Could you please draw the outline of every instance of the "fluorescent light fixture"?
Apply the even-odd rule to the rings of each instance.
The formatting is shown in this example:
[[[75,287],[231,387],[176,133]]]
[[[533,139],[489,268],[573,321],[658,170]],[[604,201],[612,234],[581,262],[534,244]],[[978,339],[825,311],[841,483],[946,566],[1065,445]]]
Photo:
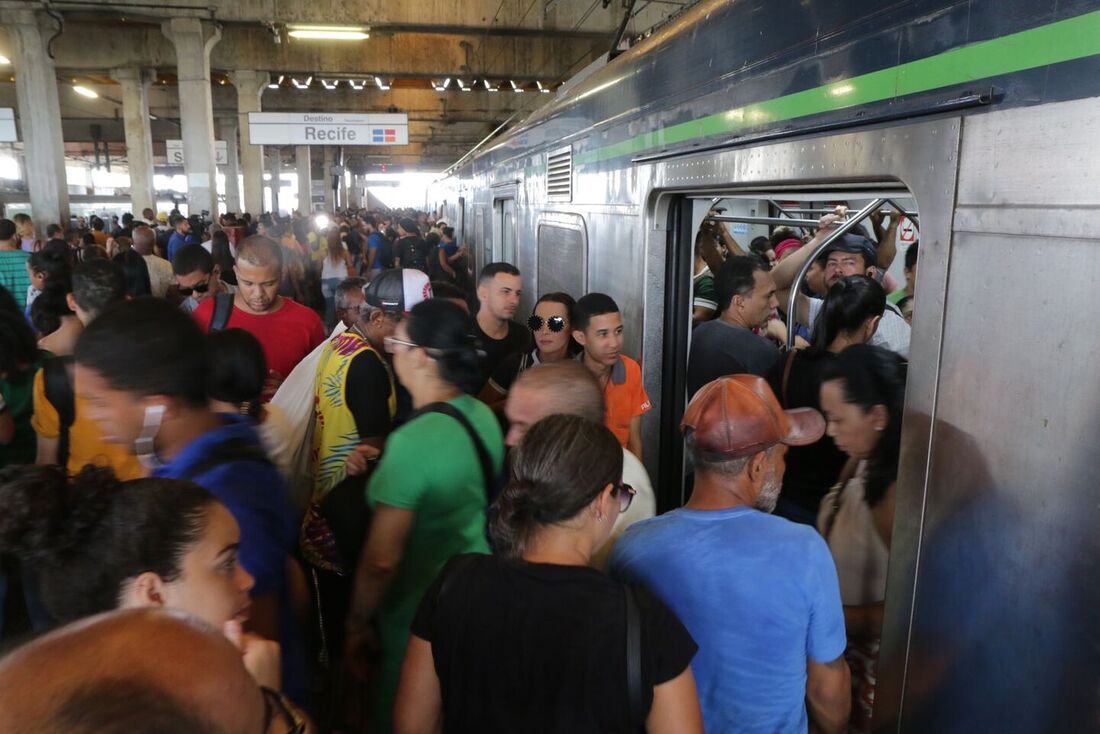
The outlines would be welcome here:
[[[0,65],[8,65],[11,63],[9,58],[5,57],[7,56],[0,55]]]
[[[348,85],[354,90],[358,91],[362,91],[365,86],[365,82],[353,80],[348,80]]]
[[[513,92],[518,93],[522,93],[525,91],[523,87],[518,85],[514,80],[510,80],[509,82],[512,88]]]
[[[283,75],[279,75],[278,80],[268,84],[268,89],[278,89],[284,80],[285,76]]]
[[[317,229],[322,230],[326,229],[329,225],[330,221],[328,216],[324,214],[318,214],[314,220],[315,225]]]
[[[433,82],[433,88],[437,91],[446,91],[448,87],[451,80],[450,78],[446,78],[438,83]]]
[[[540,81],[536,81],[537,89],[538,87],[539,92],[544,93],[550,93],[551,89],[548,87],[544,87]]]
[[[381,77],[375,75],[375,81],[378,88],[383,91],[387,91],[391,89],[391,84],[385,83]]]
[[[298,89],[305,89],[309,88],[312,82],[313,78],[312,76],[308,76],[302,83],[296,78],[291,77],[291,81],[294,87]]]
[[[90,98],[97,98],[99,97],[98,93],[91,89],[81,85],[74,85],[73,90],[77,93],[85,97]]]
[[[150,113],[149,118],[152,121],[157,121],[158,119],[155,115],[151,114]]]
[[[352,41],[369,39],[369,28],[362,27],[346,26],[303,25],[299,26],[290,26],[288,32],[289,37],[305,40],[335,40]]]
[[[484,79],[483,81],[486,91],[491,92],[495,92],[499,91],[499,85],[491,83],[488,79]]]
[[[321,83],[323,87],[327,90],[334,90],[337,88],[338,82],[337,80],[330,80],[320,79]]]
[[[461,91],[466,92],[470,91],[470,87],[460,78],[456,78],[456,82],[458,86]]]

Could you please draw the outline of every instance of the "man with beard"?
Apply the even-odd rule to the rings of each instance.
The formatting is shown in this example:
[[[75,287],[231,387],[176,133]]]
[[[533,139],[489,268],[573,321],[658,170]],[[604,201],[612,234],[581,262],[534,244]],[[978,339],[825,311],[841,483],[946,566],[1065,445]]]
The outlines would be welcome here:
[[[824,434],[825,420],[815,409],[782,410],[765,379],[752,375],[734,375],[716,380],[701,388],[687,408],[681,427],[695,475],[693,494],[685,507],[630,526],[615,545],[608,565],[613,578],[642,584],[659,597],[681,620],[700,647],[691,663],[708,732],[807,731],[810,719],[820,732],[844,732],[850,709],[849,671],[844,656],[846,636],[836,571],[825,542],[815,530],[771,515],[781,488],[786,447],[811,444]]]
[[[530,334],[528,329],[512,320],[519,304],[522,293],[522,279],[519,270],[508,262],[489,263],[482,269],[478,282],[477,294],[479,306],[474,325],[474,334],[484,355],[482,362],[483,379],[485,383],[505,357],[515,352],[521,352],[529,348]]]

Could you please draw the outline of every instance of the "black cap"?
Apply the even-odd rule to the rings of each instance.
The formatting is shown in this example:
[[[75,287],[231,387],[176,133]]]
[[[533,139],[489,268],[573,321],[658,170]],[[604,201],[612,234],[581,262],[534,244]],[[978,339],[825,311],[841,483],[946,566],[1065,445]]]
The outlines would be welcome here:
[[[382,271],[364,288],[365,303],[390,313],[398,314],[407,312],[420,302],[433,296],[428,276],[420,270],[405,268]]]
[[[823,254],[827,257],[831,252],[861,253],[869,266],[877,264],[877,251],[875,245],[869,238],[850,233],[844,235],[828,246]]]
[[[398,223],[400,227],[410,234],[419,234],[419,229],[417,224],[412,218],[401,218]]]

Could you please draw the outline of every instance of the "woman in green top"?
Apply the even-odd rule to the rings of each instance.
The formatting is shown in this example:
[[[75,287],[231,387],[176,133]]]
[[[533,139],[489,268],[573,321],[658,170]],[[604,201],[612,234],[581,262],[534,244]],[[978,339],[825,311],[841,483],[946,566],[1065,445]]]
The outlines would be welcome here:
[[[442,299],[430,299],[415,306],[385,342],[397,376],[413,398],[414,417],[389,436],[381,459],[368,484],[367,497],[374,513],[358,568],[348,625],[347,660],[357,669],[374,668],[374,690],[370,731],[389,732],[394,697],[411,623],[424,592],[452,556],[464,553],[489,553],[485,530],[488,487],[479,454],[470,433],[456,417],[434,410],[431,404],[448,403],[469,422],[488,455],[494,477],[502,467],[504,448],[499,424],[490,409],[468,393],[478,388],[481,378],[479,360],[463,309]],[[368,664],[373,653],[378,653],[376,664]]]

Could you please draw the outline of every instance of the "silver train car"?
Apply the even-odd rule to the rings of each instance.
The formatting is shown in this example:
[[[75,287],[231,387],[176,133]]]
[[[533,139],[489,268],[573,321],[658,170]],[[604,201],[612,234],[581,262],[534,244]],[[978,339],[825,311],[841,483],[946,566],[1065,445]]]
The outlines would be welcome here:
[[[873,728],[885,732],[1072,732],[1100,730],[1100,483],[1091,461],[1100,459],[1100,338],[1092,320],[1100,310],[1100,255],[1097,174],[1100,163],[1100,6],[1095,2],[911,2],[888,5],[861,0],[708,0],[585,78],[573,81],[546,107],[457,163],[434,187],[428,203],[454,223],[479,263],[509,260],[525,275],[524,309],[546,291],[607,292],[620,304],[627,327],[625,352],[639,358],[655,409],[644,419],[644,456],[664,511],[682,501],[683,455],[677,428],[685,406],[684,374],[690,339],[693,236],[713,199],[751,220],[778,216],[777,205],[811,208],[888,196],[919,212],[920,253],[897,503]],[[749,220],[735,235],[743,243],[767,228]]]

